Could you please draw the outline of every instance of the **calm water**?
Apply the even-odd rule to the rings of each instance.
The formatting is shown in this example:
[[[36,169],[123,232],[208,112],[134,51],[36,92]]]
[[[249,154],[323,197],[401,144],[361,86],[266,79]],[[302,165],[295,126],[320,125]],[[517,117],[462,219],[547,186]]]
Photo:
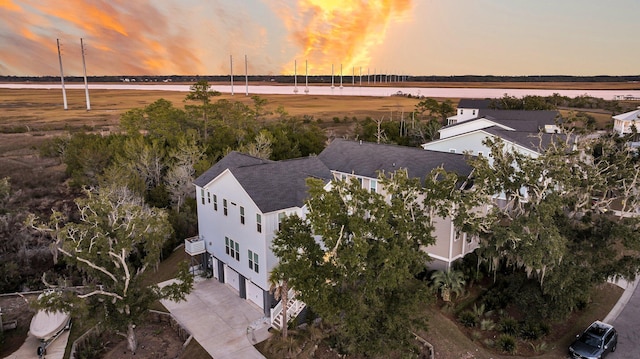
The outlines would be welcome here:
[[[640,99],[640,90],[596,90],[520,89],[460,88],[410,87],[368,87],[348,84],[342,87],[320,86],[288,86],[254,85],[245,86],[237,84],[233,86],[227,85],[214,85],[211,89],[224,93],[231,93],[235,95],[270,94],[297,94],[301,96],[310,95],[374,96],[381,97],[402,93],[418,96],[441,98],[498,98],[506,94],[510,96],[521,97],[528,95],[551,96],[554,92],[564,96],[573,97],[584,95],[610,100],[619,95],[629,95]],[[189,92],[189,85],[159,84],[101,84],[89,84],[89,89],[124,90],[151,90]],[[0,83],[0,88],[17,89],[61,89],[59,84]],[[84,89],[84,84],[65,84],[66,89]]]

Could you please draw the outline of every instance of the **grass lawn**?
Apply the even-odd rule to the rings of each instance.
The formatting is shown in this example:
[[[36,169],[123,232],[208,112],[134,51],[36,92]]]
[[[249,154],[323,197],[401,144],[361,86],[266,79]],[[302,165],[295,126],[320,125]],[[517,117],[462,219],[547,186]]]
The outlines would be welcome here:
[[[486,348],[480,341],[475,341],[465,333],[466,328],[457,323],[447,311],[440,310],[437,306],[432,306],[426,309],[429,314],[429,328],[427,332],[418,333],[433,344],[438,359],[487,359],[524,358],[534,356],[539,359],[566,359],[567,349],[569,345],[579,333],[595,320],[603,320],[617,302],[623,292],[622,288],[611,284],[604,284],[595,288],[592,296],[593,300],[585,310],[573,313],[565,320],[555,323],[551,323],[551,333],[544,338],[533,343],[546,342],[547,350],[537,355],[533,353],[530,345],[520,346],[517,354],[512,356],[499,353],[491,348]]]

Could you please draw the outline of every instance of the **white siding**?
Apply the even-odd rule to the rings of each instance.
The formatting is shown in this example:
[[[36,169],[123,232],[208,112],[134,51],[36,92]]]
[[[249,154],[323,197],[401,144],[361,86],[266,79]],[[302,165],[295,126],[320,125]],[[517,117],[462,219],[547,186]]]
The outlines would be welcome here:
[[[225,171],[205,187],[211,194],[217,196],[218,210],[215,212],[213,203],[198,201],[198,225],[200,237],[204,238],[207,251],[236,271],[268,291],[266,264],[268,247],[265,242],[265,215],[262,216],[262,233],[257,232],[256,213],[260,213],[258,208],[252,200],[229,171]],[[225,236],[239,244],[239,260],[227,255],[225,249]],[[249,268],[247,251],[250,250],[259,255],[259,274]],[[241,225],[240,216],[240,207],[244,207],[245,223]],[[228,215],[224,215],[223,202],[226,198],[228,205]],[[200,188],[196,188],[196,193],[200,194]]]
[[[475,132],[465,133],[457,136],[430,142],[422,145],[425,150],[432,150],[442,152],[451,152],[452,149],[456,149],[456,153],[462,153],[468,150],[471,155],[477,155],[481,152],[483,156],[488,156],[490,153],[490,149],[482,143],[488,136],[496,137],[483,131],[473,131]],[[538,157],[539,153],[517,144],[504,140],[505,146],[505,150],[510,151],[515,150],[534,158]]]

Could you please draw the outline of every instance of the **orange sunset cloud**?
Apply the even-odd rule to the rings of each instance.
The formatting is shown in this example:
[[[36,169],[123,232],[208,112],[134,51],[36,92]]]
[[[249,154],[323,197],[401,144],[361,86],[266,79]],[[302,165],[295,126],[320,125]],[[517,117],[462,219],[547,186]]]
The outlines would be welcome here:
[[[281,12],[281,17],[291,34],[291,39],[302,51],[295,56],[302,59],[307,59],[314,64],[312,69],[316,73],[330,73],[332,64],[338,68],[340,64],[350,71],[353,67],[366,66],[370,64],[370,55],[373,48],[383,42],[388,26],[394,21],[404,21],[412,6],[411,0],[382,0],[360,1],[330,0],[298,0],[298,7],[295,11]],[[283,68],[283,73],[292,73],[294,65],[292,61]]]

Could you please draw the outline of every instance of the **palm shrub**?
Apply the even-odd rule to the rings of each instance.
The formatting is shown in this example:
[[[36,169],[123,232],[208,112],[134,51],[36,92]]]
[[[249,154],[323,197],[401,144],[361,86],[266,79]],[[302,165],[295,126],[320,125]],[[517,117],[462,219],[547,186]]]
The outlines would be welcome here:
[[[459,296],[463,293],[465,284],[464,274],[460,271],[454,270],[450,270],[448,271],[437,271],[433,273],[431,277],[432,281],[432,286],[440,291],[443,301],[447,302],[451,301],[451,292]]]
[[[518,321],[513,318],[508,316],[503,318],[502,318],[499,323],[499,327],[501,332],[505,334],[514,335],[518,332]]]
[[[477,325],[478,319],[476,315],[475,315],[472,311],[466,310],[461,313],[460,314],[458,319],[464,326],[469,327],[473,327]]]
[[[516,338],[510,335],[506,334],[502,334],[497,338],[496,343],[496,347],[503,352],[510,354],[515,354],[517,351],[517,343]]]
[[[491,331],[491,330],[495,329],[496,325],[494,321],[491,319],[482,319],[480,322],[480,326],[481,330],[486,331]]]

